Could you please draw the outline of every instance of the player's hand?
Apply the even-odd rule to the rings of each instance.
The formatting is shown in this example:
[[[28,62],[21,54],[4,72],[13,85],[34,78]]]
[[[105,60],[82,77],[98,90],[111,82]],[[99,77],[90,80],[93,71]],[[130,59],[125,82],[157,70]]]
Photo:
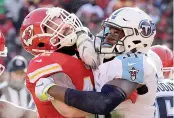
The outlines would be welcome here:
[[[80,41],[78,42],[77,43],[77,47],[79,54],[79,55],[83,62],[85,62],[85,64],[93,69],[95,69],[100,65],[100,61],[99,56],[96,52],[93,44],[93,41],[91,40],[90,39],[87,35],[82,35],[84,36],[80,36],[77,41]]]
[[[83,62],[84,60],[85,64],[93,69],[95,69],[99,66],[100,62],[99,56],[98,55],[95,51],[94,44],[94,38],[92,34],[90,36],[90,32],[88,28],[84,27],[83,29],[84,29],[78,37],[76,43],[77,47],[80,57],[82,60]]]
[[[76,32],[77,38],[78,41],[78,37],[84,34],[87,34],[92,40],[94,37],[94,36],[87,27],[79,27]]]
[[[50,96],[47,92],[49,89],[50,88],[55,85],[56,85],[53,78],[49,77],[47,78],[40,78],[39,81],[37,81],[35,88],[35,94],[36,96],[39,100],[44,102],[45,101],[49,101],[54,99],[54,98]]]

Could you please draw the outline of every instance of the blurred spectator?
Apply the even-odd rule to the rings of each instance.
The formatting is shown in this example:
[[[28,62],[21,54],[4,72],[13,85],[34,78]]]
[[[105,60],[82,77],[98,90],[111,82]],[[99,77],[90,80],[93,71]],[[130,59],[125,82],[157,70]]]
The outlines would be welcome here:
[[[110,1],[111,0],[96,0],[97,4],[105,11],[105,10],[107,7]]]
[[[5,0],[5,5],[6,9],[8,12],[12,17],[14,24],[14,25],[17,31],[20,27],[20,26],[18,22],[19,20],[19,13],[23,5],[23,0]]]
[[[25,86],[25,79],[27,66],[27,62],[25,58],[21,56],[15,56],[9,63],[7,67],[7,70],[5,74],[6,74],[6,78],[4,82],[8,83],[5,87],[4,85],[3,92],[1,98],[1,99],[6,100],[20,106],[25,107],[27,108],[29,103],[31,99],[31,97],[28,91]]]
[[[138,7],[148,13],[156,24],[157,32],[157,34],[155,38],[154,44],[163,44],[169,46],[169,48],[173,49],[173,1],[171,0],[0,0],[0,29],[3,33],[5,36],[7,41],[6,41],[8,49],[8,57],[6,58],[6,62],[8,62],[12,58],[17,55],[21,55],[25,56],[28,60],[29,61],[30,60],[32,56],[27,53],[26,52],[22,47],[20,43],[19,36],[19,32],[21,24],[22,23],[25,16],[30,12],[35,9],[39,7],[54,7],[52,6],[58,7],[56,6],[61,7],[72,13],[77,13],[77,14],[84,24],[86,26],[90,29],[93,34],[97,34],[101,29],[101,21],[103,20],[115,10],[116,10],[121,7],[127,7],[129,6],[134,7],[132,6]]]
[[[163,9],[161,9],[161,13],[159,21],[156,26],[157,32],[155,39],[156,39],[154,43],[157,44],[161,44],[161,45],[163,44],[167,46],[171,49],[173,49],[173,5],[171,0],[170,3],[167,4],[168,6],[169,7],[165,7],[165,11],[163,7]],[[166,4],[166,2],[164,3]],[[163,6],[162,4],[161,6]]]
[[[135,2],[131,0],[111,0],[107,8],[107,16],[108,16],[114,11],[122,7],[133,7],[135,4]]]
[[[96,0],[89,0],[90,2],[91,3],[84,4],[84,5],[80,7],[76,14],[85,24],[87,24],[91,21],[94,22],[100,20],[102,20],[104,17],[104,13],[100,6],[99,7],[96,3]],[[84,16],[85,18],[82,17]]]
[[[88,26],[90,30],[94,33],[98,33],[100,29],[100,26],[99,25],[104,18],[104,12],[101,7],[96,4],[96,0],[89,0],[89,3],[85,4],[79,8],[79,9],[76,14],[80,19],[84,25]]]
[[[79,8],[83,5],[89,2],[89,0],[57,0],[59,4],[59,7],[61,7],[68,11],[68,12],[72,13],[76,13]]]
[[[1,76],[0,74],[0,99],[3,93],[3,89],[7,87],[8,86],[7,77],[8,77],[7,74],[8,76],[7,72],[3,72]],[[0,58],[0,66],[4,66],[5,68],[5,65],[4,58]]]
[[[39,2],[39,7],[53,7],[55,5],[52,3],[56,3],[54,2],[58,0],[39,0],[38,4]],[[33,0],[31,0],[31,1],[32,1]],[[35,2],[35,4],[36,4],[36,3]]]

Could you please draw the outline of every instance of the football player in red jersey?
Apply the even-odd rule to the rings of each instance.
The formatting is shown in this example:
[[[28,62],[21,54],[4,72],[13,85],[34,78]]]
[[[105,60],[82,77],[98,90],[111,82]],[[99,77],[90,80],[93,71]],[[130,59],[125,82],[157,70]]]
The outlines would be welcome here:
[[[172,75],[174,70],[173,63],[174,58],[173,55],[172,50],[165,46],[157,45],[151,47],[152,51],[154,51],[160,58],[162,62],[163,67],[162,71],[163,71],[164,78],[166,79],[170,78],[170,79],[174,76]]]
[[[159,62],[158,67],[159,68],[161,68],[161,70],[159,70],[163,76],[159,78],[158,82],[158,86],[156,96],[156,100],[155,105],[156,107],[155,118],[161,118],[174,117],[174,113],[172,111],[174,110],[173,103],[174,94],[173,96],[174,89],[173,72],[174,72],[173,61],[174,58],[172,52],[168,47],[161,45],[156,45],[151,47],[152,51],[154,51],[160,58],[162,62],[161,65]]]
[[[102,65],[104,71],[95,78],[96,80],[100,78],[97,77],[104,77],[98,81],[97,81],[96,85],[100,88],[101,92],[86,92],[78,91],[57,86],[53,86],[55,85],[54,80],[50,77],[51,78],[46,77],[41,79],[37,82],[37,86],[35,88],[35,93],[38,99],[42,101],[45,100],[50,100],[47,98],[51,98],[54,99],[48,94],[51,94],[56,99],[58,99],[67,104],[88,112],[95,114],[104,114],[108,113],[121,103],[131,94],[134,89],[135,91],[137,87],[142,87],[142,86],[136,83],[120,79],[121,78],[123,78],[124,77],[117,76],[119,79],[115,79],[109,82],[107,81],[108,83],[103,85],[103,81],[108,78],[113,76],[109,76],[108,73],[112,74],[116,71],[109,70],[111,71],[107,71],[108,67],[103,67]],[[134,14],[140,15],[141,18],[138,21],[129,17],[130,20],[136,24],[137,30],[138,28],[138,24],[142,25],[145,23],[152,31],[148,32],[151,33],[148,37],[149,37],[147,43],[145,40],[143,36],[138,35],[138,36],[132,32],[132,35],[131,35],[130,35],[130,31],[127,35],[131,36],[133,35],[137,38],[138,42],[136,41],[131,41],[136,39],[133,38],[129,43],[127,43],[127,51],[131,51],[135,52],[140,50],[141,52],[145,51],[149,49],[153,40],[153,36],[155,35],[155,29],[151,20],[147,15],[139,14],[140,10],[139,9],[137,13],[137,9],[129,8],[128,11],[130,10],[132,15],[136,15]],[[127,37],[123,30],[117,27],[117,23],[116,23],[115,19],[113,24],[108,21],[109,26],[111,27],[110,30],[113,35],[112,36],[108,35],[110,36],[113,43],[118,41],[118,39],[125,38]],[[151,78],[145,78],[152,82],[153,86],[154,87],[155,87],[153,83],[157,83],[155,82],[156,78],[154,69],[152,66],[148,66],[153,69],[153,74],[152,72],[150,76],[153,78],[153,82]],[[106,41],[106,45],[103,45],[103,47],[110,47],[111,49],[108,53],[111,51],[112,55],[114,52],[116,47],[115,47],[109,43],[112,41]],[[153,103],[153,99],[155,98],[155,94],[154,94],[151,101],[151,98],[149,103],[151,108]],[[119,10],[110,17],[111,21],[113,17],[113,20],[117,14]],[[142,92],[148,92],[148,90],[146,84],[144,84],[145,91]],[[83,55],[87,47],[83,46],[85,47],[81,50]],[[151,115],[152,117],[153,115],[153,111],[155,111],[150,109],[149,111]],[[138,62],[134,62],[133,64],[128,63],[127,66],[133,65]],[[154,89],[153,91],[149,90],[149,92],[155,93],[157,91]],[[133,68],[131,71],[138,73],[138,71],[137,71]],[[149,18],[148,22],[144,19],[148,17]],[[125,73],[127,73],[127,67],[125,67]],[[117,18],[121,21],[119,22],[123,21],[119,19],[119,18],[124,16],[120,15],[121,16]],[[143,35],[147,35],[144,30]],[[122,59],[127,58],[125,57],[119,57]],[[132,46],[129,46],[130,42],[132,43]],[[123,50],[119,50],[125,52],[125,50],[120,47]],[[108,65],[112,65],[113,64],[107,63]],[[122,75],[122,72],[117,72]],[[138,78],[143,79],[143,76]],[[128,13],[123,12],[124,15]],[[134,58],[138,58],[135,55]],[[120,68],[121,71],[124,68]],[[145,71],[141,70],[141,73]],[[129,53],[128,57],[130,57]],[[142,69],[142,66],[141,67],[141,68],[138,69]],[[106,76],[102,75],[106,74]],[[154,108],[155,107],[152,107],[153,110]],[[129,78],[130,80],[130,77],[126,77]],[[104,39],[104,37],[101,38]],[[128,26],[131,27],[133,26]],[[138,40],[143,40],[141,41]],[[140,74],[143,75],[145,74]],[[143,20],[143,24],[142,23]]]
[[[79,110],[68,106],[62,102],[54,100],[46,102],[45,103],[44,98],[41,102],[40,100],[36,98],[35,93],[36,82],[41,79],[46,77],[50,78],[54,78],[57,83],[62,83],[62,86],[64,86],[79,90],[83,90],[92,91],[93,89],[93,75],[91,70],[86,69],[82,61],[72,56],[76,54],[78,50],[75,50],[76,44],[75,46],[77,36],[76,32],[78,28],[82,27],[81,23],[75,15],[69,13],[63,9],[59,8],[40,8],[33,11],[26,16],[23,22],[20,31],[21,42],[26,51],[36,56],[30,61],[27,71],[26,85],[32,95],[38,111],[40,118],[58,118],[71,117],[75,115],[78,117],[85,117],[88,113]],[[46,97],[45,99],[52,99]]]

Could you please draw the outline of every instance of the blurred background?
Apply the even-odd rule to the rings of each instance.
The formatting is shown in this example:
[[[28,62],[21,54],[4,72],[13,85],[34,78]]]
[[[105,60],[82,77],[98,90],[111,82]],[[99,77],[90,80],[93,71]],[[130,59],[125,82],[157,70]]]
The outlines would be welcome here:
[[[72,12],[76,14],[78,16],[85,26],[87,26],[91,31],[94,35],[100,31],[101,27],[100,25],[102,20],[103,20],[108,16],[115,10],[116,10],[121,7],[130,6],[136,6],[140,8],[150,15],[155,23],[157,28],[157,33],[155,39],[154,44],[166,45],[167,46],[171,49],[173,49],[173,0],[0,0],[0,30],[2,31],[6,38],[6,44],[8,48],[8,56],[5,60],[3,59],[0,60],[4,62],[4,65],[7,65],[7,62],[17,55],[21,55],[25,57],[29,61],[32,57],[32,56],[25,52],[20,43],[19,34],[20,27],[23,20],[26,15],[33,10],[39,7],[51,7],[56,6],[61,7],[72,13]]]
[[[71,13],[75,13],[79,17],[83,24],[89,28],[93,34],[97,34],[101,29],[101,21],[108,17],[112,12],[122,7],[130,6],[134,6],[138,7],[143,10],[151,16],[156,25],[157,33],[153,45],[157,44],[161,45],[165,45],[173,50],[173,0],[0,0],[0,29],[4,35],[6,39],[6,45],[8,49],[8,54],[7,58],[1,58],[0,62],[6,66],[6,71],[0,77],[0,99],[4,99],[16,104],[17,105],[25,107],[29,106],[29,108],[34,109],[34,103],[32,100],[30,95],[26,89],[24,85],[26,68],[27,68],[27,64],[30,60],[33,57],[23,49],[21,45],[19,37],[19,33],[20,27],[25,16],[30,12],[35,9],[39,7],[61,7],[65,9]]]

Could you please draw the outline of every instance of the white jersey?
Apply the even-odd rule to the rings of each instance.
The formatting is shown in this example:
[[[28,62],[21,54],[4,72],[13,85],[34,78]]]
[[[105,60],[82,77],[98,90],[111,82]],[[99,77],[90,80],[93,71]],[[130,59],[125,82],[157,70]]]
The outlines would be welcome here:
[[[155,118],[174,118],[174,98],[173,100],[174,96],[174,81],[172,80],[166,79],[162,79],[158,81],[158,84],[156,96],[155,106],[156,106]]]
[[[129,81],[138,83],[143,84],[144,84],[148,87],[148,91],[146,94],[138,96],[136,103],[132,103],[132,101],[131,100],[127,100],[119,105],[116,109],[117,113],[118,113],[125,118],[152,118],[154,117],[155,107],[153,106],[155,101],[156,92],[157,86],[157,79],[155,66],[153,62],[147,55],[143,54],[136,53],[134,54],[123,54],[118,56],[114,59],[113,60],[106,63],[100,65],[98,71],[97,69],[94,73],[95,79],[95,87],[97,91],[101,91],[101,88],[109,81],[119,78],[123,78]]]

